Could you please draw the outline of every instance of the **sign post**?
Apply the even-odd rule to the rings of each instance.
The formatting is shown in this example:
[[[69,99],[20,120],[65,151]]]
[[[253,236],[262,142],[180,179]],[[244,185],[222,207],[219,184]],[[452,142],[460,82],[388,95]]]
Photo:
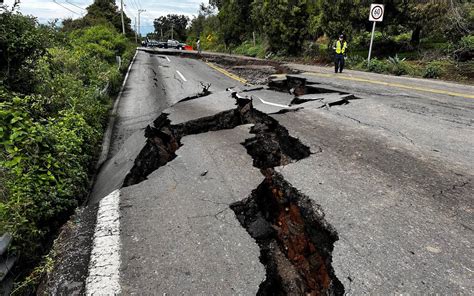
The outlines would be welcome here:
[[[381,22],[383,21],[384,11],[384,5],[382,4],[371,4],[369,19],[368,20],[373,22],[373,26],[372,31],[370,44],[368,56],[368,66],[370,66],[370,62],[372,50],[374,36],[376,24],[376,22]]]

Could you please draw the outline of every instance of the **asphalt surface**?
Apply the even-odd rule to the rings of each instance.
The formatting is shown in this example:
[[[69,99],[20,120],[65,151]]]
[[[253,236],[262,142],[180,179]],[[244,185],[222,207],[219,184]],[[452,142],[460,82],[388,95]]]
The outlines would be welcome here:
[[[130,70],[118,108],[108,159],[102,167],[95,183],[90,199],[90,203],[96,203],[108,194],[121,187],[126,175],[132,167],[135,159],[145,143],[144,128],[157,118],[163,110],[175,103],[187,97],[196,95],[201,92],[203,88],[202,84],[206,85],[210,84],[210,91],[215,92],[224,90],[229,87],[241,86],[241,83],[221,75],[217,71],[211,70],[203,63],[195,60],[149,53],[138,51],[135,61]]]
[[[122,190],[121,204],[122,208],[122,261],[121,278],[123,293],[128,294],[158,294],[176,295],[180,294],[199,295],[255,295],[259,285],[265,278],[265,271],[259,260],[259,249],[253,240],[240,225],[229,205],[247,196],[263,179],[258,170],[252,166],[252,161],[240,143],[252,136],[248,133],[249,127],[242,126],[233,130],[213,132],[183,138],[183,148],[178,151],[178,157],[167,165],[154,172],[146,181]]]
[[[348,294],[474,294],[473,275],[473,218],[474,100],[466,97],[353,80],[356,74],[343,74],[344,80],[325,73],[298,75],[305,78],[323,93],[303,95],[306,103],[291,105],[294,95],[265,89],[243,91],[242,84],[210,68],[200,60],[139,52],[122,97],[110,158],[101,170],[91,202],[95,203],[114,190],[119,188],[145,142],[144,128],[164,111],[173,125],[209,117],[235,108],[235,102],[227,88],[237,87],[238,96],[252,98],[255,109],[270,115],[313,152],[310,157],[276,168],[288,182],[319,205],[327,222],[337,231],[339,238],[332,253],[332,262],[335,273]],[[177,157],[155,171],[144,182],[122,189],[120,194],[121,252],[120,283],[124,294],[254,295],[265,278],[265,267],[259,260],[259,247],[237,220],[229,205],[246,198],[264,179],[258,168],[252,167],[252,158],[241,143],[254,136],[249,132],[250,125],[242,125],[235,128],[204,133],[183,137]],[[427,89],[472,94],[473,87],[404,78],[393,78],[391,82],[412,87],[421,85]],[[201,83],[211,83],[212,95],[178,103],[182,99],[197,94],[201,89]],[[342,100],[348,94],[355,94],[345,105],[332,104]],[[360,79],[371,80],[371,75]]]

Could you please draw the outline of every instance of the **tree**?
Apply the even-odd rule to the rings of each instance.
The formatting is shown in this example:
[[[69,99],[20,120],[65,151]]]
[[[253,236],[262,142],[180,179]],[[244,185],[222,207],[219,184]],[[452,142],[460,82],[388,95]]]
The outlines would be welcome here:
[[[320,6],[320,29],[331,39],[335,39],[339,34],[343,33],[349,36],[361,30],[371,30],[371,28],[368,20],[370,3],[373,1],[361,0],[350,1],[344,0],[322,0]]]
[[[251,34],[253,26],[251,19],[249,17],[251,13],[251,8],[252,0],[222,0],[217,3],[219,10],[218,16],[220,21],[220,33],[226,46],[239,45]]]
[[[12,90],[24,93],[28,93],[32,91],[33,83],[33,70],[39,58],[45,54],[48,46],[50,46],[53,40],[53,33],[49,27],[39,25],[35,18],[9,12],[0,13],[0,83]]]
[[[262,0],[261,15],[264,20],[264,27],[263,29],[269,42],[270,50],[276,51],[280,53],[294,55],[300,53],[302,49],[303,41],[307,38],[308,34],[307,24],[309,16],[308,11],[308,4],[309,0]]]
[[[110,23],[114,26],[117,31],[121,33],[123,31],[122,28],[121,13],[119,9],[116,5],[114,0],[95,0],[87,9],[87,13],[84,17],[75,20],[69,19],[65,19],[63,22],[63,26],[65,31],[70,31],[84,28],[92,26],[106,23]],[[134,36],[134,33],[131,27],[131,20],[124,12],[124,18],[125,32],[127,36]]]
[[[188,40],[193,41],[201,38],[201,35],[205,32],[206,28],[212,31],[217,31],[218,27],[216,26],[215,30],[208,27],[212,24],[216,14],[216,6],[211,4],[207,5],[201,2],[199,11],[198,16],[193,18],[190,23],[188,30]]]
[[[104,19],[111,23],[119,32],[122,32],[121,12],[116,5],[114,0],[95,0],[94,3],[87,7],[87,15],[83,18],[88,19]],[[133,32],[131,28],[131,20],[124,14],[125,31],[127,35],[133,35]]]
[[[183,15],[169,14],[170,15],[160,17],[154,20],[154,24],[155,32],[158,36],[163,36],[164,39],[186,40],[187,33],[186,30],[189,20],[187,16]]]

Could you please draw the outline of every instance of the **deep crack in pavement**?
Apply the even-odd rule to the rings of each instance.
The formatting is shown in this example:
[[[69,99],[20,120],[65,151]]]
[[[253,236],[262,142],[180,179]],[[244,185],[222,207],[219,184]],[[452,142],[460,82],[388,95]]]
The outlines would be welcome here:
[[[248,198],[231,206],[241,224],[257,242],[261,250],[260,260],[266,267],[266,280],[261,284],[257,295],[344,295],[344,286],[335,275],[332,265],[332,253],[334,246],[334,242],[338,240],[337,232],[325,221],[322,209],[306,196],[302,194],[272,169],[262,170],[265,180],[252,193]]]
[[[235,91],[232,95],[236,102],[237,108],[214,115],[185,122],[177,125],[172,125],[167,114],[163,114],[154,121],[153,127],[147,126],[145,133],[148,142],[135,161],[135,165],[125,179],[124,187],[134,185],[146,180],[147,176],[176,157],[176,152],[181,145],[181,139],[185,136],[226,129],[231,129],[243,124],[254,124],[250,132],[256,136],[242,143],[253,160],[253,166],[260,168],[265,180],[247,198],[230,206],[241,224],[261,248],[260,260],[266,269],[266,279],[259,287],[258,295],[320,295],[324,294],[341,295],[345,292],[343,285],[337,278],[331,265],[334,243],[338,238],[337,232],[324,219],[324,214],[321,208],[286,181],[273,168],[303,159],[311,154],[311,150],[296,138],[289,135],[288,131],[270,116],[253,108],[251,99],[239,97]],[[184,100],[196,99],[203,96],[198,95]]]

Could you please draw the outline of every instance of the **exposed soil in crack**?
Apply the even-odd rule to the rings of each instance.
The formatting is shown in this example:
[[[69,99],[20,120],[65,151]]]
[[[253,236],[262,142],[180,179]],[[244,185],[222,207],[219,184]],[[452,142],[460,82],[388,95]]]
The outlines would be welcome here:
[[[265,265],[267,273],[265,281],[261,284],[257,295],[344,295],[344,287],[335,275],[332,266],[332,254],[334,243],[338,238],[336,231],[324,220],[324,215],[321,209],[308,198],[300,193],[272,169],[262,170],[265,176],[264,182],[257,187],[248,198],[231,206],[241,224],[258,243],[261,250],[261,262]]]
[[[356,97],[348,93],[337,90],[327,86],[316,83],[308,83],[306,78],[298,76],[291,75],[287,75],[286,77],[271,79],[268,84],[269,89],[281,92],[289,93],[293,94],[298,97],[303,95],[310,94],[320,94],[337,93],[341,95],[347,95],[348,100],[357,99]],[[295,104],[307,102],[308,100],[300,99],[302,100],[296,100],[291,104]]]
[[[291,137],[286,129],[279,124],[276,120],[268,116],[261,116],[262,121],[255,123],[250,132],[256,135],[255,137],[246,140],[243,144],[249,154],[257,157],[253,157],[253,166],[264,169],[289,164],[290,162],[299,160],[308,157],[311,153],[309,148],[301,143],[298,139]]]
[[[250,132],[256,136],[241,143],[252,157],[254,166],[260,169],[265,178],[264,182],[247,198],[230,206],[240,223],[256,241],[261,251],[260,260],[266,269],[266,279],[259,287],[258,295],[343,295],[344,287],[335,275],[331,264],[334,242],[338,240],[337,232],[325,221],[323,212],[314,202],[299,192],[287,182],[273,168],[306,158],[311,154],[311,150],[296,138],[289,135],[288,131],[272,117],[253,108],[252,100],[240,97],[233,93],[236,103],[235,109],[172,126],[167,114],[163,114],[153,122],[153,127],[147,126],[145,133],[148,142],[135,161],[135,165],[124,181],[124,187],[136,184],[146,179],[149,174],[175,158],[183,136],[227,129],[231,129],[244,124],[254,124]]]

